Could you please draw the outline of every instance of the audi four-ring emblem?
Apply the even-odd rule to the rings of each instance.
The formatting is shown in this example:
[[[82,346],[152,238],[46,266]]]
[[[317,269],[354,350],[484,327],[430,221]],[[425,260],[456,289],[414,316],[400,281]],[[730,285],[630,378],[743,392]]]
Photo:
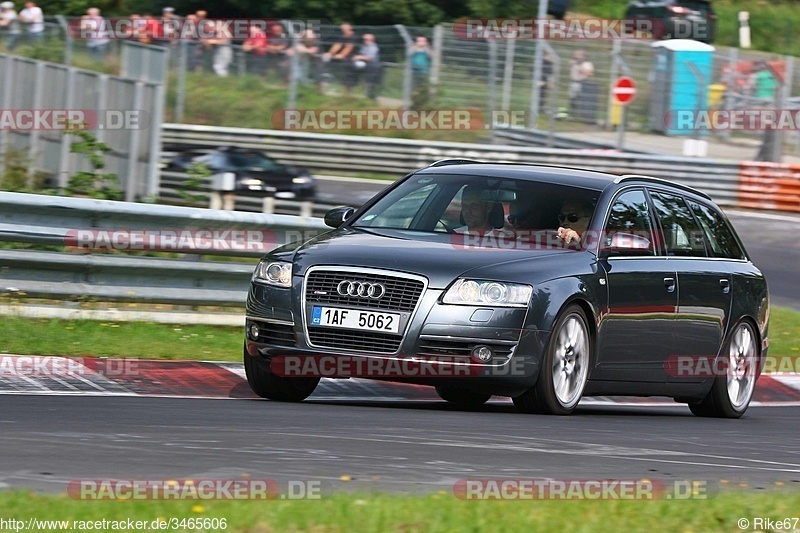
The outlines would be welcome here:
[[[386,289],[384,285],[380,283],[371,283],[345,280],[339,283],[337,287],[338,294],[345,296],[357,297],[375,299],[379,299],[385,295]]]

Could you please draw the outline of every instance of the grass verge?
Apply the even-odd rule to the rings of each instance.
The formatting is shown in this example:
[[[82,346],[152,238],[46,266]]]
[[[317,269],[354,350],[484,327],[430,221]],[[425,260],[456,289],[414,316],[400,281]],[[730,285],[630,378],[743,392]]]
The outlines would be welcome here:
[[[750,526],[744,530],[753,530],[758,516],[775,520],[797,516],[800,500],[799,492],[736,492],[722,493],[707,500],[607,501],[473,501],[457,499],[449,492],[421,496],[345,493],[336,493],[317,500],[279,501],[115,501],[93,502],[72,500],[65,496],[44,496],[29,492],[15,491],[0,494],[0,517],[27,520],[30,516],[42,520],[139,520],[146,521],[191,518],[225,519],[227,527],[218,531],[237,532],[309,531],[321,532],[336,531],[394,531],[398,532],[419,531],[563,531],[577,529],[581,531],[739,531],[739,520],[748,519]],[[42,530],[57,530],[57,526],[47,528]]]
[[[38,319],[7,316],[3,318],[3,336],[0,340],[0,354],[7,353],[39,355],[127,357],[154,359],[240,361],[243,338],[243,329],[236,327],[193,325],[173,325],[138,322],[106,322],[87,320],[70,321],[57,319]],[[775,306],[772,310],[769,336],[771,344],[769,354],[773,361],[775,370],[779,370],[800,356],[800,312]],[[781,360],[789,361],[781,365]],[[791,371],[788,367],[782,371]]]
[[[100,321],[21,318],[8,316],[3,318],[3,337],[0,341],[0,353],[10,353],[32,355],[128,357],[150,359],[241,361],[243,337],[243,328],[218,326],[161,324],[140,322],[104,322]]]

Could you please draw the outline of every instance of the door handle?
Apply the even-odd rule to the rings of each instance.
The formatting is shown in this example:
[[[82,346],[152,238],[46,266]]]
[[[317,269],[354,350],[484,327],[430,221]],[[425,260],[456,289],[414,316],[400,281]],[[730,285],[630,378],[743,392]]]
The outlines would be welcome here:
[[[721,287],[724,294],[728,294],[730,290],[730,283],[728,279],[720,279],[719,282]]]
[[[665,277],[663,280],[664,284],[667,289],[668,292],[674,292],[675,288],[675,278],[671,277]]]

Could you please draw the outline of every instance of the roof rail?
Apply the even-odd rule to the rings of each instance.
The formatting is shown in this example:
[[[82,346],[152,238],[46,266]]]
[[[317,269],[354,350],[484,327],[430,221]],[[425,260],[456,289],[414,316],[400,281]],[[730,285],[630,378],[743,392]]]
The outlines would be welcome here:
[[[447,159],[442,159],[435,162],[429,165],[429,167],[439,167],[452,165],[471,164],[479,164],[486,163],[483,161],[473,160],[469,159],[457,158],[451,158]]]
[[[614,180],[615,183],[621,183],[625,181],[634,180],[648,181],[651,182],[670,186],[690,192],[698,195],[709,200],[713,200],[708,194],[693,187],[687,185],[664,179],[645,175],[629,174],[625,174]]]

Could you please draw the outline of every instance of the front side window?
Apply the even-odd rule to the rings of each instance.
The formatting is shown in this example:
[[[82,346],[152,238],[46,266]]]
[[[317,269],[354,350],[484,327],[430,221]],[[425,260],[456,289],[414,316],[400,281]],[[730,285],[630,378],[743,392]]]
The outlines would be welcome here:
[[[666,250],[668,255],[681,256],[706,257],[706,252],[703,232],[697,224],[688,206],[682,197],[667,193],[651,191],[651,196],[663,230]]]
[[[604,246],[612,248],[625,248],[629,250],[636,250],[637,255],[656,255],[653,228],[652,222],[646,197],[643,190],[632,190],[621,194],[612,204],[603,236]]]

